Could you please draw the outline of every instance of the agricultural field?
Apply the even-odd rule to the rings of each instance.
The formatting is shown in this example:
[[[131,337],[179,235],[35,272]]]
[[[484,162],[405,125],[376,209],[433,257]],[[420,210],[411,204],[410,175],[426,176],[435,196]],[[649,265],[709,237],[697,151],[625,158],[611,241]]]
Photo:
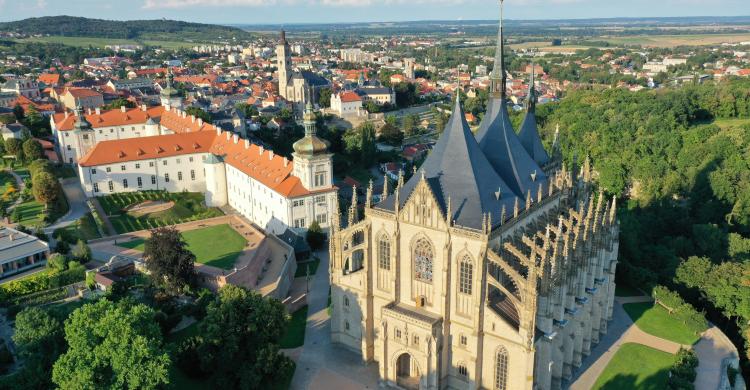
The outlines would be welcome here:
[[[615,45],[631,46],[640,45],[646,47],[660,47],[667,48],[679,46],[695,46],[712,45],[724,43],[737,43],[746,41],[750,41],[750,34],[685,34],[683,35],[647,35],[619,36],[596,38],[592,38],[595,40],[603,40]]]
[[[42,37],[33,37],[16,40],[19,42],[54,43],[77,47],[94,47],[103,48],[108,45],[138,45],[159,46],[168,49],[177,49],[187,47],[193,47],[195,43],[180,41],[158,40],[136,40],[109,38],[85,37],[53,36],[46,36]]]
[[[224,224],[182,232],[182,236],[187,244],[187,249],[191,251],[196,257],[196,262],[228,270],[232,269],[237,259],[246,245],[247,241],[238,233],[228,225]],[[142,251],[145,249],[145,239],[135,239],[129,241],[117,244],[121,247]]]
[[[169,193],[161,191],[149,191],[145,192],[138,192],[114,194],[98,198],[98,200],[118,234],[164,226],[224,215],[219,209],[205,207],[203,193]],[[161,211],[143,214],[130,211],[133,207],[148,201],[152,202],[171,203],[171,206]]]

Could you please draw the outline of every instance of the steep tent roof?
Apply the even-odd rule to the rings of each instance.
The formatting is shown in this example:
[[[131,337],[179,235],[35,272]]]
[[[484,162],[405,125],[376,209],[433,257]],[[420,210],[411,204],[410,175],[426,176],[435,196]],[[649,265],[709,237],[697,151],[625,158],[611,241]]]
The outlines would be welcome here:
[[[538,132],[538,128],[535,115],[536,95],[534,84],[534,66],[532,62],[531,70],[531,74],[527,107],[527,112],[521,126],[519,134],[519,139],[526,150],[538,165],[543,166],[549,162],[550,158],[543,146]]]
[[[481,150],[469,128],[458,100],[444,132],[418,172],[401,188],[399,196],[400,206],[404,205],[424,175],[445,214],[449,198],[451,202],[452,219],[458,225],[478,229],[482,227],[483,216],[486,212],[491,215],[493,224],[500,224],[503,205],[507,213],[511,213],[517,198],[510,188],[496,172]],[[390,210],[394,210],[395,196],[390,196],[376,207]]]
[[[482,150],[498,174],[512,189],[520,198],[525,198],[529,192],[535,195],[539,184],[546,181],[546,177],[541,169],[528,153],[521,143],[512,126],[507,109],[505,97],[505,78],[503,52],[504,46],[502,33],[503,29],[502,2],[501,3],[500,23],[494,68],[500,71],[493,70],[491,92],[485,115],[480,125],[477,135],[477,139]]]

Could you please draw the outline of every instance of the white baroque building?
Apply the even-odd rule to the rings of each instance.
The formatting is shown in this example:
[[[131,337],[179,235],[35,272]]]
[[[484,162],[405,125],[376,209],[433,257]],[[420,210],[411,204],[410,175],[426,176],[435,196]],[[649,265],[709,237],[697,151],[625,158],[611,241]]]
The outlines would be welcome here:
[[[162,107],[114,110],[84,115],[79,108],[77,115],[58,115],[53,125],[58,146],[68,162],[77,163],[80,181],[86,195],[90,197],[122,192],[154,190],[204,192],[208,206],[217,207],[228,205],[270,233],[281,234],[289,227],[305,230],[314,220],[326,229],[335,203],[336,191],[332,180],[332,156],[327,152],[328,144],[316,136],[315,121],[312,106],[308,104],[305,115],[305,136],[294,144],[293,161],[238,136],[201,121],[174,107]]]
[[[541,144],[531,104],[520,136],[512,129],[505,99],[501,25],[487,111],[475,138],[468,125],[458,99],[445,129],[430,155],[409,181],[400,178],[393,194],[385,187],[379,203],[372,204],[372,188],[367,190],[364,218],[360,219],[355,198],[343,227],[338,213],[332,214],[330,247],[331,299],[332,305],[331,340],[358,353],[364,362],[377,362],[381,384],[410,389],[561,389],[606,331],[612,315],[619,234],[615,203],[594,192],[588,160],[579,173],[568,171],[562,164],[557,144],[551,159]]]

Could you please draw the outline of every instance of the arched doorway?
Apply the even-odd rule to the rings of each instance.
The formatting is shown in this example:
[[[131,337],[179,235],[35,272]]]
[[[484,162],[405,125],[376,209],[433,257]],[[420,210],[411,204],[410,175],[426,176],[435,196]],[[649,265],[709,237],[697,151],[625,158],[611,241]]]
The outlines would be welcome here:
[[[397,359],[396,363],[397,385],[403,388],[413,390],[419,390],[420,378],[419,369],[409,353],[403,353]]]

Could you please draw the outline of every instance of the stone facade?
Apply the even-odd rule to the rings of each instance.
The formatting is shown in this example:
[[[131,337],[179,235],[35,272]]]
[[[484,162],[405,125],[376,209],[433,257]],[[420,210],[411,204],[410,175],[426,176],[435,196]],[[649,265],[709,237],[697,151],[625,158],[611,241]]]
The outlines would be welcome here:
[[[424,178],[402,208],[393,213],[366,204],[364,220],[357,221],[356,211],[350,209],[349,226],[335,230],[330,242],[333,316],[331,321],[332,340],[360,353],[364,361],[378,361],[381,381],[407,388],[436,389],[541,389],[560,388],[605,332],[612,314],[619,228],[615,216],[615,204],[592,192],[591,174],[586,165],[578,178],[563,169],[553,174],[549,192],[534,201],[528,200],[526,208],[513,210],[513,216],[496,228],[470,229],[452,224],[438,204],[436,196]],[[400,196],[398,187],[394,194],[384,196]]]

